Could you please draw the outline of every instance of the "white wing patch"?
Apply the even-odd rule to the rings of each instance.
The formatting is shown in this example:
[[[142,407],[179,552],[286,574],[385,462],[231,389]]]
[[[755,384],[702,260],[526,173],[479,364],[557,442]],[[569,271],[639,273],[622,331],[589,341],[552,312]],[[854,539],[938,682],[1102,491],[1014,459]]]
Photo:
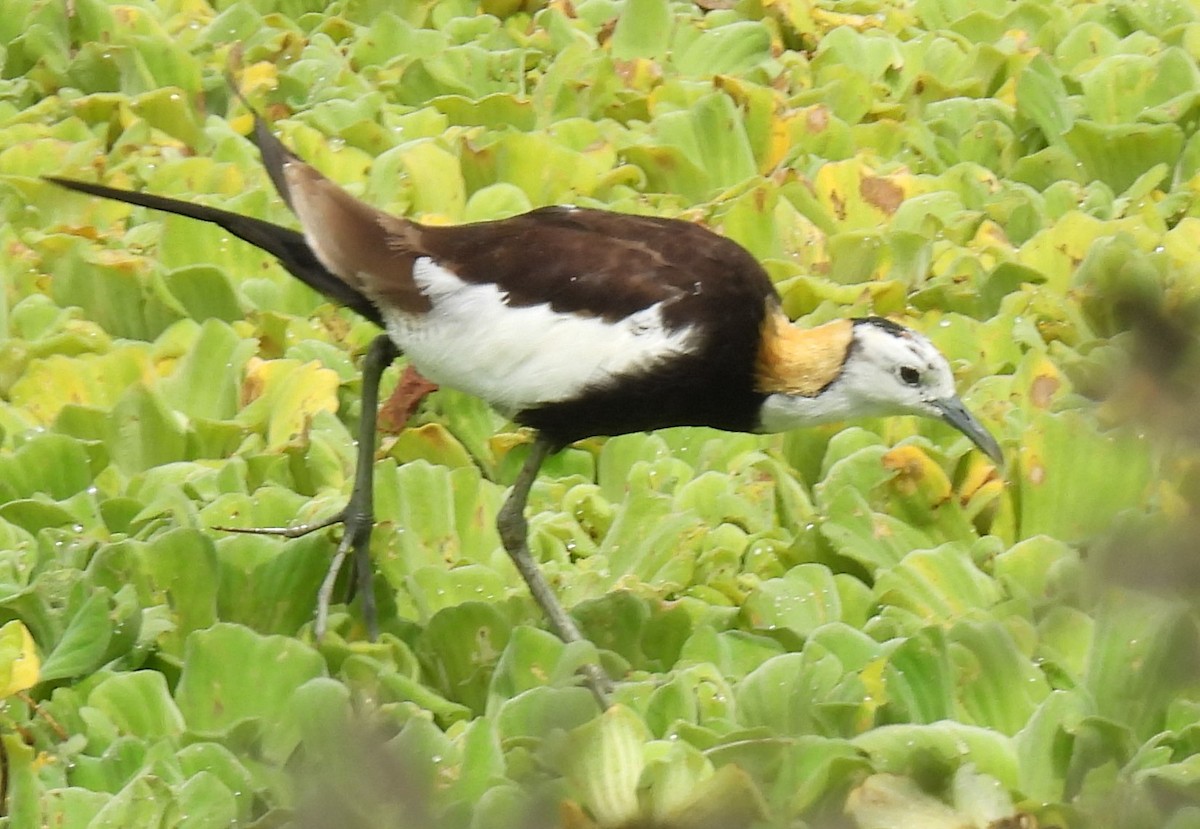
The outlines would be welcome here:
[[[425,256],[414,262],[413,278],[432,303],[432,310],[422,315],[385,311],[388,335],[429,380],[476,395],[508,416],[537,405],[569,399],[586,389],[610,379],[649,368],[661,360],[689,349],[695,329],[670,330],[664,323],[660,302],[615,322],[551,310],[549,303],[535,306],[508,306],[504,293],[492,283],[470,284]]]

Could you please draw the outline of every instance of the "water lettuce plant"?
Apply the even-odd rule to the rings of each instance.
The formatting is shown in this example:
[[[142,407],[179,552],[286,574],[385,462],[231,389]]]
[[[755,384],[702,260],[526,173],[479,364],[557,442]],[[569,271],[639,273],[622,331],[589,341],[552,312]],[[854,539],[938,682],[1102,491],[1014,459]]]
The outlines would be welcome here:
[[[1197,386],[1200,265],[1200,10],[1171,0],[1046,3],[1029,0],[704,0],[212,0],[7,0],[0,21],[0,444],[0,826],[825,827],[1185,827],[1200,816],[1200,637],[1196,622]],[[274,526],[318,519],[340,508],[349,487],[360,408],[357,363],[375,331],[216,228],[63,192],[38,177],[61,174],[208,202],[286,224],[222,74],[236,46],[243,89],[300,155],[375,205],[435,223],[485,220],[559,202],[692,219],[736,239],[764,261],[792,317],[815,324],[846,315],[889,314],[926,332],[953,361],[961,388],[1010,455],[1001,475],[945,426],[895,418],[758,438],[689,428],[581,442],[553,460],[531,494],[533,550],[592,644],[567,647],[549,634],[498,544],[494,516],[528,440],[475,399],[438,390],[408,424],[389,420],[377,455],[374,554],[383,636],[368,643],[354,604],[337,608],[331,636],[313,641],[311,610],[337,535],[286,540],[217,532],[215,526]],[[614,709],[600,715],[574,671],[596,657],[622,679]]]

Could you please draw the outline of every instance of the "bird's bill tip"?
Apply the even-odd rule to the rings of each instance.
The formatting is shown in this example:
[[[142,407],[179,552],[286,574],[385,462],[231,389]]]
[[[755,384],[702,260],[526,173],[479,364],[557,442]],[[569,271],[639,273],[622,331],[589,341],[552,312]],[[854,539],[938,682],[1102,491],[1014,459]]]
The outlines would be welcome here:
[[[965,435],[986,455],[999,467],[1004,467],[1003,453],[996,439],[965,406],[958,397],[934,401],[933,405],[942,419]]]

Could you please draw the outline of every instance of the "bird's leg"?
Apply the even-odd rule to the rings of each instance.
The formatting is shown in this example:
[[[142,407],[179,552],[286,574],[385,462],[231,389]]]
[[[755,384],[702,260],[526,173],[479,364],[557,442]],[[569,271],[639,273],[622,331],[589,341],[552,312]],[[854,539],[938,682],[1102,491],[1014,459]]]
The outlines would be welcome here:
[[[345,524],[344,533],[317,595],[314,632],[318,640],[325,634],[335,581],[347,554],[353,549],[358,592],[362,595],[363,615],[369,638],[373,641],[378,636],[378,623],[371,582],[371,566],[369,554],[369,542],[374,521],[373,500],[373,482],[375,439],[380,383],[383,372],[398,355],[398,351],[387,335],[380,335],[371,343],[364,361],[362,376],[362,409],[358,439],[355,478],[349,499],[341,510],[322,521],[290,527],[252,528],[214,527],[224,531],[297,538],[338,523]]]
[[[344,526],[343,536],[318,593],[314,633],[318,639],[324,635],[335,581],[347,552],[354,550],[353,567],[362,601],[362,608],[369,639],[374,642],[378,634],[378,620],[371,582],[372,578],[369,543],[374,523],[373,496],[373,478],[380,382],[384,371],[398,355],[398,349],[386,335],[379,335],[372,342],[365,357],[362,374],[361,414],[358,438],[355,478],[350,497],[340,516]]]
[[[497,529],[503,545],[526,584],[534,599],[546,615],[554,632],[566,643],[576,642],[584,639],[577,626],[558,601],[534,560],[528,546],[528,526],[524,513],[531,487],[543,462],[555,447],[548,439],[538,436],[513,485],[512,490],[502,506],[497,517]],[[609,708],[612,682],[599,665],[589,664],[584,667],[587,683],[602,708]]]

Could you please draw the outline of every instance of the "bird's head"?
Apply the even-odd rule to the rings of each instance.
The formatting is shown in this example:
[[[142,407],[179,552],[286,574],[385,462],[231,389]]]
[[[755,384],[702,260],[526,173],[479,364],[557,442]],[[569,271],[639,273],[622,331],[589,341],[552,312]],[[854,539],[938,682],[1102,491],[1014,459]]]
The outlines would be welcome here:
[[[762,410],[762,430],[777,431],[834,420],[904,414],[920,415],[944,421],[964,434],[999,466],[1003,457],[997,441],[958,399],[949,362],[925,336],[883,318],[871,317],[836,322],[813,329],[800,329],[784,321],[771,321],[765,330],[758,365],[758,389],[768,394]]]

